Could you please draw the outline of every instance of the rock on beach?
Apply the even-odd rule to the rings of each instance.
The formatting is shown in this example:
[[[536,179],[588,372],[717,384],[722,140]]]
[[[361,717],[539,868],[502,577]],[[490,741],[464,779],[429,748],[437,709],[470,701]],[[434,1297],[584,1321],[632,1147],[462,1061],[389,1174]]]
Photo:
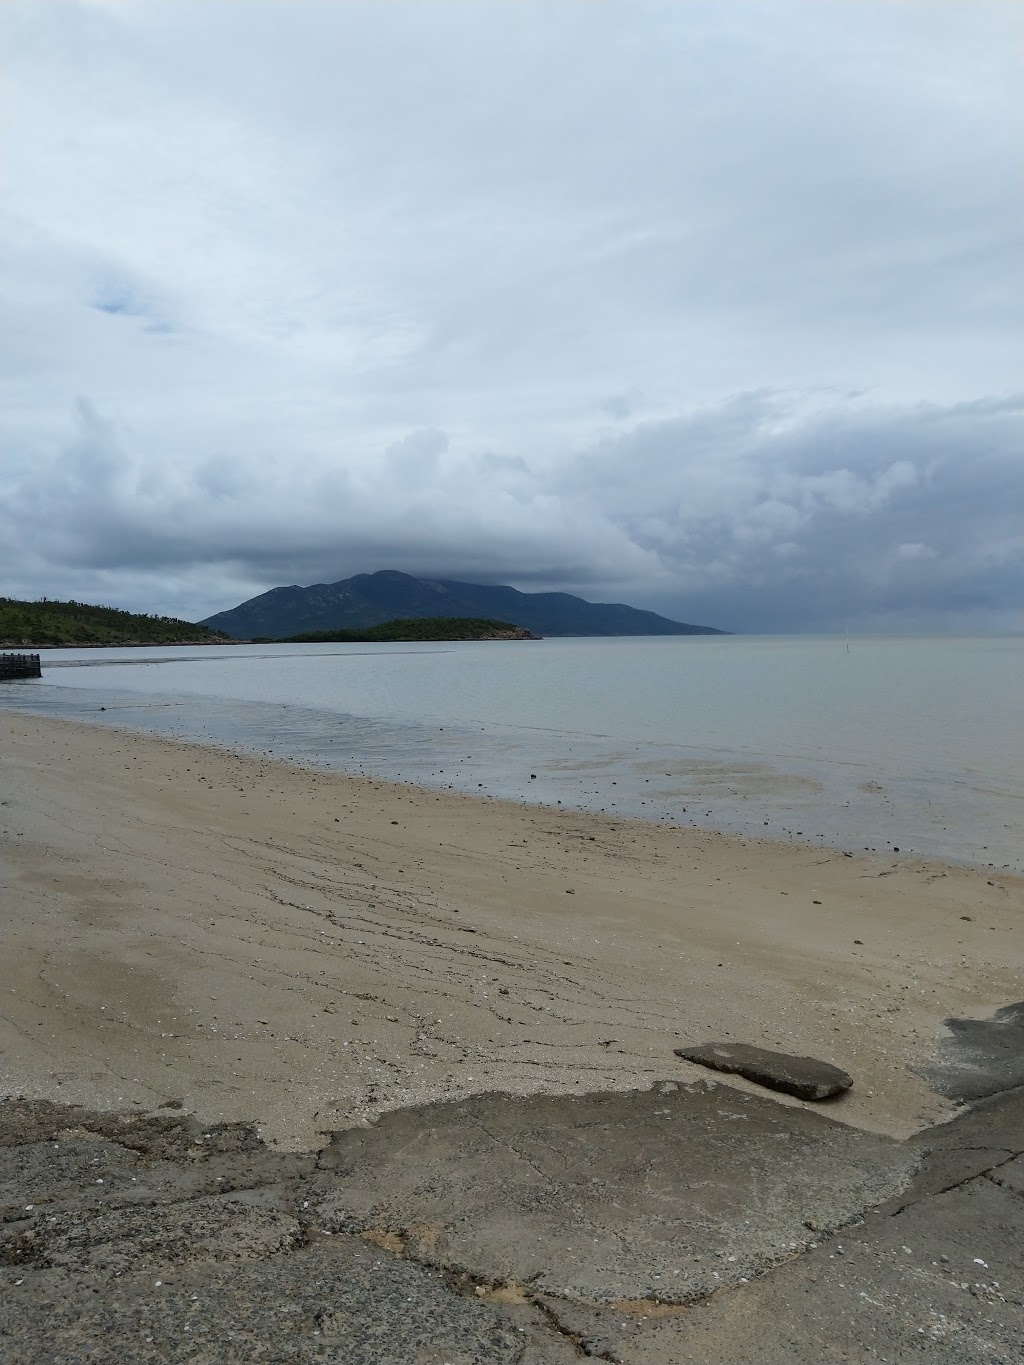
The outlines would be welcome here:
[[[795,1056],[743,1043],[709,1043],[698,1047],[674,1049],[675,1054],[687,1060],[725,1073],[736,1074],[768,1088],[790,1094],[804,1100],[820,1102],[838,1096],[853,1087],[852,1076],[839,1068],[811,1057]]]

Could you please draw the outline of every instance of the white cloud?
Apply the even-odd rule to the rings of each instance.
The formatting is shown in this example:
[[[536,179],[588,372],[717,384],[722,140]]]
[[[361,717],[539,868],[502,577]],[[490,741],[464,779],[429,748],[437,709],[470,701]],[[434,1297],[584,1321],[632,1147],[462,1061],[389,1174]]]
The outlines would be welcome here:
[[[921,542],[907,542],[896,546],[896,555],[898,559],[906,561],[914,561],[934,559],[937,553],[933,548]]]

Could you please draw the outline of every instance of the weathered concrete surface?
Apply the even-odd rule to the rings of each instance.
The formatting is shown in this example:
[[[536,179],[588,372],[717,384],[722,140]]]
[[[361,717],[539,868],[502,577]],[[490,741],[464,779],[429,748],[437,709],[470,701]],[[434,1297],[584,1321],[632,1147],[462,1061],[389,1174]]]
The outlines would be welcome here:
[[[372,1129],[347,1130],[321,1154],[273,1154],[246,1124],[204,1128],[180,1112],[123,1117],[26,1101],[0,1105],[0,1356],[12,1365],[262,1362],[566,1365],[586,1356],[635,1365],[827,1365],[834,1362],[925,1361],[948,1365],[1018,1365],[1024,1333],[1024,1201],[1020,1193],[1024,1129],[1024,1091],[998,1096],[907,1145],[859,1132],[822,1116],[722,1086],[665,1087],[653,1091],[525,1100],[500,1095],[388,1114]]]
[[[925,1362],[929,1365],[1018,1365],[1024,1357],[1024,1312],[1021,1305],[1020,1261],[1005,1254],[1021,1233],[1020,1209],[991,1182],[981,1178],[953,1191],[921,1202],[897,1217],[874,1219],[820,1246],[783,1269],[695,1307],[683,1317],[653,1321],[631,1331],[609,1331],[594,1340],[596,1348],[634,1365],[836,1365],[840,1362]]]
[[[840,1068],[811,1057],[797,1056],[743,1043],[711,1043],[699,1046],[673,1049],[676,1056],[724,1073],[736,1074],[768,1088],[795,1096],[806,1101],[818,1102],[838,1097],[853,1086],[852,1077]]]
[[[562,1321],[606,1357],[636,1365],[836,1365],[840,1362],[920,1362],[929,1365],[1017,1365],[1024,1361],[1024,1198],[1011,1189],[1005,1173],[1017,1174],[1024,1144],[1024,1090],[992,1098],[960,1118],[920,1135],[927,1153],[913,1182],[905,1193],[817,1243],[785,1265],[692,1306],[683,1314],[637,1318],[580,1304],[562,1306]],[[955,1156],[966,1168],[977,1151],[999,1152],[999,1163],[950,1186],[943,1183]],[[1001,1149],[974,1146],[983,1136],[1005,1144]]]
[[[719,1084],[685,1087],[663,1082],[650,1091],[566,1097],[485,1095],[461,1102],[388,1113],[373,1128],[340,1132],[320,1157],[320,1167],[335,1174],[339,1188],[317,1207],[319,1223],[336,1231],[372,1229],[380,1234],[416,1228],[417,1255],[440,1263],[471,1266],[479,1274],[567,1298],[605,1301],[658,1298],[684,1303],[783,1260],[814,1239],[805,1223],[834,1228],[905,1187],[920,1160],[916,1148]]]
[[[971,1101],[1024,1085],[1024,1001],[999,1008],[989,1019],[949,1018],[944,1021],[950,1036],[941,1041],[935,1061],[924,1073],[938,1092],[960,1101]]]
[[[1024,1152],[1024,1088],[1018,1088],[977,1102],[953,1120],[926,1130],[919,1139],[926,1151],[926,1158],[905,1191],[879,1207],[881,1212],[894,1213],[927,1195],[941,1193],[978,1175],[987,1174],[995,1176],[1013,1169],[1015,1155]]]
[[[989,1171],[990,1176],[995,1182],[1019,1195],[1024,1196],[1024,1156],[1019,1155]]]
[[[531,1321],[522,1333],[512,1318],[479,1301],[452,1292],[441,1276],[354,1239],[340,1239],[296,1250],[292,1255],[247,1263],[195,1262],[174,1272],[149,1267],[116,1280],[85,1280],[54,1271],[30,1279],[18,1289],[10,1271],[3,1275],[4,1315],[10,1322],[0,1343],[6,1362],[54,1365],[201,1362],[208,1365],[260,1362],[343,1362],[347,1365],[460,1365],[567,1362],[578,1358],[567,1341],[555,1355],[548,1329]],[[530,1341],[541,1335],[542,1354]]]
[[[348,1365],[468,1365],[483,1362],[559,1365],[578,1357],[572,1342],[553,1331],[540,1308],[489,1302],[475,1294],[475,1283],[413,1262],[366,1238],[319,1233],[309,1210],[324,1191],[314,1155],[273,1154],[245,1124],[205,1129],[186,1116],[133,1119],[34,1102],[0,1104],[0,1206],[0,1358],[12,1365],[155,1362],[344,1362]]]

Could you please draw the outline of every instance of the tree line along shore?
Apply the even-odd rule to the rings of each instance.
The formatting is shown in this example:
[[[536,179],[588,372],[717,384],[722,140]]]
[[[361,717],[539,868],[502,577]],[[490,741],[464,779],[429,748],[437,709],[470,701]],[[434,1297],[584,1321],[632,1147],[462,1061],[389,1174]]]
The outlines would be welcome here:
[[[33,602],[0,597],[0,647],[7,649],[75,647],[120,647],[178,645],[229,645],[251,643],[351,643],[523,639],[539,639],[530,631],[507,622],[488,618],[448,617],[396,619],[363,629],[317,631],[282,637],[256,637],[251,641],[240,641],[208,627],[171,617],[131,612],[78,602],[43,599]]]

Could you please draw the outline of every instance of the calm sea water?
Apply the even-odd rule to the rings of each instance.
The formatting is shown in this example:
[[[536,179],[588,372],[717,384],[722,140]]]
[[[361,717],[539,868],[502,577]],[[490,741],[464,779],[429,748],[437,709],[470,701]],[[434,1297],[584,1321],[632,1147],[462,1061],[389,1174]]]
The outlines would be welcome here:
[[[44,679],[0,686],[0,705],[154,732],[321,766],[482,794],[842,847],[911,852],[1018,870],[1022,867],[1024,810],[1024,640],[1004,638],[894,638],[672,637],[403,645],[255,646],[43,652]]]

